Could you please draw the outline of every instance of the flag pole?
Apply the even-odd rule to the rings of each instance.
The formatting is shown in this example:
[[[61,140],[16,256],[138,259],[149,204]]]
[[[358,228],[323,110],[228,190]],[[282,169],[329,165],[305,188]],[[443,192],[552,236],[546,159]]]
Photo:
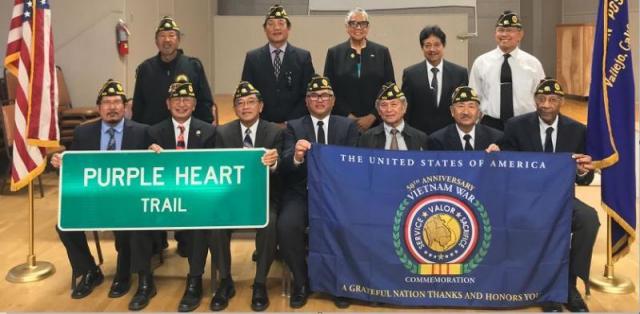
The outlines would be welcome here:
[[[28,202],[29,224],[29,253],[27,256],[27,262],[13,267],[8,273],[6,277],[7,281],[15,283],[21,283],[39,281],[51,275],[55,272],[55,268],[53,264],[45,261],[36,261],[36,257],[34,251],[34,207],[33,184],[32,179],[28,184]]]
[[[590,280],[591,287],[599,291],[610,294],[626,294],[634,292],[635,288],[631,280],[622,276],[615,276],[614,269],[614,265],[612,253],[613,251],[611,238],[612,220],[611,216],[607,214],[607,262],[604,268],[604,272],[602,276],[591,277]]]

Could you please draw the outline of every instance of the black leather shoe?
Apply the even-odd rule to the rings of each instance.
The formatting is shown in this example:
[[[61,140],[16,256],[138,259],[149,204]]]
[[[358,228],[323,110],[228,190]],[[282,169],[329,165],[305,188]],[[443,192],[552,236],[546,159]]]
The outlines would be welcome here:
[[[290,307],[296,309],[296,308],[300,308],[306,305],[308,297],[309,297],[310,293],[309,287],[307,285],[303,285],[299,287],[294,287],[294,288],[290,297]]]
[[[267,309],[269,305],[269,300],[265,284],[257,283],[253,283],[253,291],[251,303],[251,308],[255,311],[263,311]]]
[[[580,293],[576,288],[577,287],[571,287],[569,291],[568,298],[568,303],[564,305],[569,311],[574,312],[590,312]]]
[[[71,296],[74,299],[79,299],[83,298],[87,296],[92,292],[94,288],[102,283],[104,279],[104,277],[99,267],[96,267],[95,269],[87,272],[82,275],[80,281],[72,291]]]
[[[211,311],[221,311],[225,309],[228,305],[229,300],[235,295],[235,290],[233,281],[230,277],[229,279],[221,279],[220,284],[216,291],[214,296],[211,301],[210,306]]]
[[[130,302],[128,308],[132,311],[136,311],[144,309],[148,305],[151,298],[155,296],[157,292],[153,280],[152,274],[140,274],[138,288],[135,295]]]
[[[340,297],[334,296],[333,300],[336,307],[342,309],[348,308],[349,307],[351,303],[349,299],[345,297]]]
[[[563,312],[562,306],[560,303],[554,302],[546,302],[542,304],[542,311],[545,312]]]
[[[202,296],[202,275],[194,276],[188,275],[187,280],[186,287],[182,298],[179,304],[178,311],[181,312],[190,312],[196,309],[200,304]]]
[[[131,283],[130,276],[121,276],[117,274],[116,275],[113,281],[109,291],[108,296],[110,298],[117,298],[122,296],[128,293],[129,289],[130,291]]]

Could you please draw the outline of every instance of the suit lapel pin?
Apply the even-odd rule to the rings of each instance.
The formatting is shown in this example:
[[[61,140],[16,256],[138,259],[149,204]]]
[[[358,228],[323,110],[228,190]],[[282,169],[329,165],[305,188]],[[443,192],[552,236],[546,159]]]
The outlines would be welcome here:
[[[375,58],[375,54],[371,54],[370,56],[371,58]]]
[[[351,53],[350,56],[353,60],[355,58],[355,54],[353,53]]]
[[[201,130],[199,129],[197,129],[195,134],[197,134],[195,135],[199,137],[201,134]]]

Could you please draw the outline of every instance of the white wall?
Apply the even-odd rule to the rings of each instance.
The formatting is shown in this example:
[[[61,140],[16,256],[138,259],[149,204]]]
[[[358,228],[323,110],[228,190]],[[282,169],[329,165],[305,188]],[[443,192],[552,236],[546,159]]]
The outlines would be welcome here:
[[[467,32],[467,14],[441,15],[389,15],[373,17],[369,36],[371,40],[389,47],[394,67],[397,83],[401,82],[403,69],[424,59],[419,44],[419,32],[426,24],[439,24],[448,35],[445,58],[466,67],[470,64],[468,57],[468,41],[460,41],[455,38],[456,34]],[[266,39],[262,26],[265,17],[253,16],[214,16],[215,43],[214,44],[216,89],[218,93],[233,93],[240,79],[246,51],[265,45]],[[326,55],[328,48],[344,41],[348,38],[344,26],[344,16],[321,15],[323,16],[291,16],[292,26],[288,40],[294,45],[311,51],[314,68],[317,73],[322,74]]]

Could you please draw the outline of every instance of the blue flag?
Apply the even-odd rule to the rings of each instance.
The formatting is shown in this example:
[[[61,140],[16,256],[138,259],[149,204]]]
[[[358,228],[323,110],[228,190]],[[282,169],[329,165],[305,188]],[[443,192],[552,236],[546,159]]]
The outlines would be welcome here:
[[[630,244],[636,238],[635,171],[634,130],[635,103],[630,31],[629,24],[628,1],[601,0],[596,23],[588,112],[587,139],[586,151],[593,159],[597,168],[601,168],[602,186],[602,204],[612,221],[611,249],[614,261],[627,253]]]
[[[488,154],[481,152],[423,152],[389,151],[315,145],[308,155],[309,226],[309,270],[311,290],[356,299],[408,306],[453,306],[514,307],[531,305],[546,301],[567,302],[571,214],[574,198],[575,163],[569,154],[556,154],[505,152]]]

